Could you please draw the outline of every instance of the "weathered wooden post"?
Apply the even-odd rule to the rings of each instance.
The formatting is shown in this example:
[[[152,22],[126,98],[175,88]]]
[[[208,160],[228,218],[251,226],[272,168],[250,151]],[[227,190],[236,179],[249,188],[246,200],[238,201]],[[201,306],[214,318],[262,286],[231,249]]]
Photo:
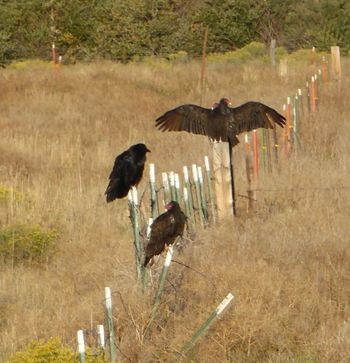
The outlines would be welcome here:
[[[339,46],[332,46],[331,49],[331,60],[332,78],[335,80],[340,80],[341,76],[341,69],[340,54],[340,50]]]
[[[231,162],[232,158],[232,148],[230,148],[230,143],[222,142],[213,142],[213,164],[214,186],[215,190],[217,211],[218,219],[225,219],[229,217],[233,218],[236,210],[235,206],[234,189],[232,189],[232,184],[234,187],[234,173],[233,166]]]

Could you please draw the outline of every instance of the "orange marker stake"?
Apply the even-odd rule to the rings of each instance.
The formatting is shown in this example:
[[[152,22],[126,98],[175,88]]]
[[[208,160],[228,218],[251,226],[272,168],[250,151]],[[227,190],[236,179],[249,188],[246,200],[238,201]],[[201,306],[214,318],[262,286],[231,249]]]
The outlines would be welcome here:
[[[56,62],[56,50],[54,42],[52,45],[52,57],[53,63],[55,66]]]
[[[251,176],[250,157],[250,148],[248,134],[247,132],[245,135],[245,141],[244,146],[245,150],[245,154],[246,174],[248,187],[247,192],[248,198],[247,209],[247,213],[252,207],[252,198],[253,198],[251,186]]]
[[[259,172],[259,162],[258,141],[258,137],[257,130],[253,130],[253,146],[254,166],[254,173],[256,180],[258,180]]]

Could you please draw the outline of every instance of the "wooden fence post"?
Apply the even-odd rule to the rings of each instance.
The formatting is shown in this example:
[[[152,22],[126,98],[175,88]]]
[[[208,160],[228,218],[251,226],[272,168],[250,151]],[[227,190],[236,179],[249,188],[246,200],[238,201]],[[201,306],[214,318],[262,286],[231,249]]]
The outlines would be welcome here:
[[[341,71],[340,54],[340,50],[339,46],[332,46],[331,49],[331,60],[332,74],[332,78],[336,80],[340,80],[341,76]]]
[[[234,217],[233,206],[235,210],[235,202],[232,197],[233,195],[232,189],[231,172],[231,164],[230,153],[232,153],[232,147],[230,151],[229,143],[225,142],[213,142],[213,166],[214,184],[216,199],[217,211],[218,219],[232,218]]]

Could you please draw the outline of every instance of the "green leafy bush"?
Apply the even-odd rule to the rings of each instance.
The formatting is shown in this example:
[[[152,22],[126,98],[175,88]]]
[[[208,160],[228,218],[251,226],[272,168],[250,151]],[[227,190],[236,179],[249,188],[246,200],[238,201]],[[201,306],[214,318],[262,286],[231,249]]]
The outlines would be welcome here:
[[[32,227],[21,225],[16,225],[14,226],[7,226],[0,229],[0,258],[5,262],[13,261],[15,264],[23,262],[38,263],[43,263],[51,256],[55,249],[56,242],[58,235],[57,231],[52,229],[46,230],[41,229],[39,226]]]
[[[7,363],[72,363],[79,362],[79,356],[68,347],[63,345],[58,337],[54,337],[47,341],[41,340],[34,341],[27,346],[24,351],[15,353],[14,355],[10,357]],[[86,363],[103,363],[104,361],[102,354],[98,355],[95,355],[88,351],[86,354]]]

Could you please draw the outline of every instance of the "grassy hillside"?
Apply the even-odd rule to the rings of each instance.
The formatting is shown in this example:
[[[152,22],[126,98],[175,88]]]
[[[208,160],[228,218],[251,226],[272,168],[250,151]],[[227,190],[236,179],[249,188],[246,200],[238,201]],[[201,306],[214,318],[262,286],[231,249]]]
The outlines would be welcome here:
[[[55,232],[55,249],[39,260],[6,258],[0,266],[0,362],[35,339],[58,336],[75,350],[76,330],[100,324],[104,319],[103,288],[109,285],[114,292],[115,321],[122,361],[160,362],[169,361],[226,294],[231,291],[237,296],[231,308],[192,352],[192,360],[198,362],[344,362],[350,360],[350,254],[349,250],[350,178],[350,132],[348,126],[350,83],[349,73],[346,69],[342,82],[323,85],[321,113],[303,118],[300,128],[300,149],[287,160],[282,160],[282,172],[261,177],[254,214],[245,214],[246,199],[239,197],[237,201],[238,216],[234,223],[221,223],[205,230],[198,229],[194,241],[174,257],[203,274],[176,264],[172,266],[156,328],[146,342],[140,333],[147,323],[154,291],[151,287],[144,295],[140,293],[135,278],[132,239],[126,199],[107,205],[103,195],[115,156],[133,143],[144,142],[152,150],[147,162],[154,162],[158,171],[177,170],[192,163],[202,164],[203,156],[212,152],[207,138],[181,133],[164,134],[154,129],[154,119],[168,109],[182,103],[198,103],[200,98],[199,86],[200,64],[194,63],[169,65],[155,62],[125,65],[103,62],[87,65],[68,66],[57,69],[32,67],[0,70],[0,139],[1,229],[22,225]],[[208,67],[204,103],[208,107],[225,95],[236,105],[248,100],[259,100],[281,111],[286,96],[303,86],[311,71],[309,65],[297,63],[291,70],[289,80],[281,79],[269,68],[257,64],[243,66],[211,63]],[[246,195],[243,144],[234,149],[238,194]],[[140,184],[141,193],[147,186],[147,177]]]

